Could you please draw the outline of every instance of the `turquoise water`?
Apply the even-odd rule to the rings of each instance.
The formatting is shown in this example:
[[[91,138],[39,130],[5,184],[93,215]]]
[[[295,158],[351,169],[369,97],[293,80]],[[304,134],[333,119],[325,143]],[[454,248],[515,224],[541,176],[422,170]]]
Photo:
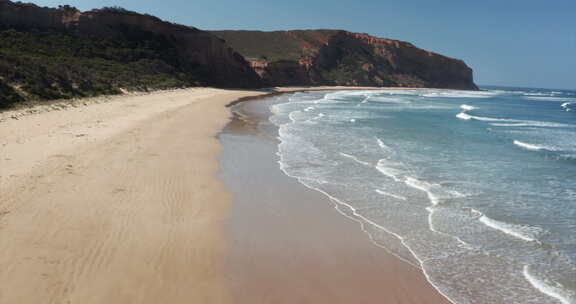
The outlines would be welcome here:
[[[343,215],[356,219],[374,243],[422,269],[431,283],[442,293],[456,303],[576,303],[576,92],[538,89],[490,88],[484,91],[416,90],[313,92],[286,95],[275,99],[270,120],[278,127],[280,168],[286,173],[308,187],[324,193],[334,201]]]

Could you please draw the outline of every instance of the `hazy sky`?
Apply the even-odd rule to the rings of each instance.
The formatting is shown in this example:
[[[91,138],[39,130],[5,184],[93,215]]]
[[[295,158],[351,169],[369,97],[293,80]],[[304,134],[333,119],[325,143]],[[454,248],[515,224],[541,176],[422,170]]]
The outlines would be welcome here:
[[[408,41],[419,47],[463,60],[475,70],[475,82],[482,85],[500,85],[576,89],[576,0],[439,0],[397,0],[392,1],[378,0],[353,1],[333,0],[294,0],[290,1],[236,0],[32,0],[36,4],[44,6],[56,6],[60,4],[69,4],[84,10],[106,6],[120,6],[128,9],[151,14],[167,20],[204,29],[248,29],[271,30],[332,28],[367,33],[377,36]]]

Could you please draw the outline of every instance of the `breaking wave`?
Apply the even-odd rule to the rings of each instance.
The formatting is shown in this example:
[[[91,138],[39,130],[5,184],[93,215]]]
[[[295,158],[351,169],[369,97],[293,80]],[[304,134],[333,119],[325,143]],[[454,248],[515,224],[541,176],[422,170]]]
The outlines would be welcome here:
[[[472,120],[490,122],[490,126],[501,127],[538,127],[561,128],[570,128],[576,126],[567,124],[542,121],[520,120],[513,119],[499,118],[486,117],[470,115],[465,111],[456,115],[456,117],[462,120]]]
[[[575,111],[576,111],[576,107],[573,106],[576,105],[576,102],[566,102],[561,105],[561,106],[564,110],[568,112]]]
[[[342,214],[358,220],[374,242],[397,253],[422,268],[429,281],[441,292],[462,303],[471,298],[489,303],[575,303],[569,292],[572,286],[567,285],[568,293],[558,285],[570,277],[569,262],[558,261],[555,255],[562,253],[553,239],[558,233],[537,216],[548,215],[546,198],[563,198],[554,194],[566,188],[563,182],[571,179],[553,180],[539,189],[541,176],[531,176],[530,161],[544,168],[548,165],[571,166],[572,162],[550,162],[556,158],[575,159],[571,137],[576,125],[568,124],[571,117],[558,110],[561,103],[525,103],[518,107],[518,101],[525,99],[521,94],[507,92],[487,93],[423,90],[400,91],[340,92],[311,96],[317,99],[284,105],[272,111],[276,116],[273,120],[279,127],[279,167],[286,175],[296,178],[307,187],[321,192],[337,203]],[[470,290],[451,288],[469,279],[480,278],[487,285],[469,283]],[[491,132],[463,133],[477,130],[461,128],[463,124],[488,127]],[[395,247],[382,235],[382,231],[397,237],[401,244]],[[447,111],[415,111],[424,106],[441,107]],[[484,210],[489,216],[475,210],[462,212],[462,205]],[[554,171],[538,171],[533,174],[554,176]],[[540,151],[541,158],[532,157],[536,154],[519,150]],[[566,111],[572,103],[566,101],[562,106]],[[544,107],[547,111],[544,116],[536,111]],[[498,96],[491,100],[470,99]],[[563,222],[571,215],[561,215]],[[522,119],[540,119],[548,121],[526,120]],[[456,128],[458,137],[452,137]]]
[[[479,221],[490,228],[498,230],[506,234],[525,241],[530,242],[538,242],[538,236],[543,233],[543,229],[533,226],[513,224],[496,220],[488,217],[479,211],[473,210],[476,213],[480,215]]]
[[[576,303],[576,299],[565,289],[557,284],[549,282],[546,280],[542,280],[533,275],[530,270],[530,266],[525,265],[523,269],[523,274],[526,279],[534,288],[547,295],[558,300],[561,304],[572,304]]]
[[[436,91],[422,94],[421,96],[426,97],[433,97],[454,98],[490,98],[500,94],[499,92],[491,91],[454,91],[449,90],[445,91]]]
[[[476,116],[470,115],[464,112],[462,112],[458,114],[457,113],[456,117],[463,120],[470,120],[487,121],[494,122],[498,121],[503,122],[513,122],[517,120],[505,119],[495,118]]]
[[[516,140],[514,140],[513,143],[518,146],[524,149],[532,151],[558,151],[556,148],[542,145],[532,144],[523,142]]]
[[[359,159],[355,156],[340,152],[340,156],[341,155],[358,163],[365,166],[372,166],[372,164],[368,162],[364,161],[363,161]]]
[[[466,111],[470,111],[478,109],[479,108],[469,105],[463,104],[459,107],[463,110]]]
[[[554,97],[552,96],[532,96],[528,97],[523,97],[528,100],[543,101],[548,101],[567,102],[574,102],[575,100],[576,99],[572,98]]]

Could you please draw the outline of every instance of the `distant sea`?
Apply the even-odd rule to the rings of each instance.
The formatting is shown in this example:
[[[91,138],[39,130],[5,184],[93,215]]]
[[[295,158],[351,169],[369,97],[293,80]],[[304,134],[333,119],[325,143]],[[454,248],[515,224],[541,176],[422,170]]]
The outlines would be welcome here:
[[[486,87],[482,91],[418,90],[312,92],[284,95],[274,99],[270,121],[278,127],[280,169],[306,186],[323,193],[336,203],[341,214],[356,220],[376,245],[421,269],[436,288],[455,303],[519,303],[523,304],[576,303],[576,95],[575,91],[522,88]]]

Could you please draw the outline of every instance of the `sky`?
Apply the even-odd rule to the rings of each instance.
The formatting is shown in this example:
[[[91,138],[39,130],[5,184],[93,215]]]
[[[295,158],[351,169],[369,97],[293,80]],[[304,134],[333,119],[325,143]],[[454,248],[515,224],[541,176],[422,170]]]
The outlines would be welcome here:
[[[366,0],[362,1],[326,0],[295,0],[287,1],[251,0],[32,0],[36,5],[53,7],[63,4],[68,4],[84,10],[106,6],[118,6],[128,9],[157,16],[165,20],[208,30],[226,29],[275,30],[304,29],[340,29],[410,42],[419,47],[451,57],[462,59],[473,69],[476,84],[545,88],[576,89],[576,0],[415,0]]]

